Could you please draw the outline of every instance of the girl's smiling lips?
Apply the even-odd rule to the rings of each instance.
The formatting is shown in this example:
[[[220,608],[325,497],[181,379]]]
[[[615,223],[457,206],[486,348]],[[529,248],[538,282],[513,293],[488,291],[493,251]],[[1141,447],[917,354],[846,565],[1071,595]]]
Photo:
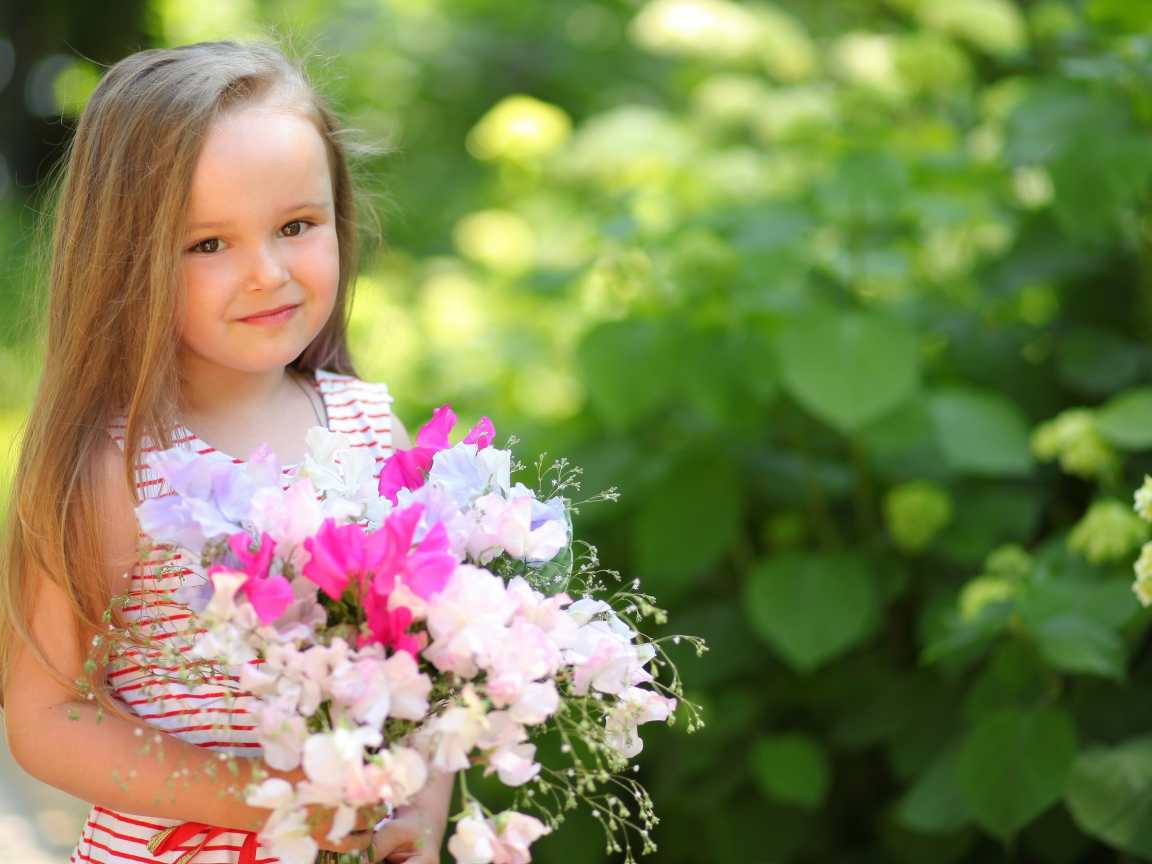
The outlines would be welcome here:
[[[240,322],[260,326],[276,326],[289,320],[302,305],[298,303],[286,305],[239,319]]]

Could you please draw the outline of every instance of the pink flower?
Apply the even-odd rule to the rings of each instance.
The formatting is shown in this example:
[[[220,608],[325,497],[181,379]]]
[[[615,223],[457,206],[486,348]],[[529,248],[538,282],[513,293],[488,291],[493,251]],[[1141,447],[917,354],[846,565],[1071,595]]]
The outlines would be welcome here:
[[[374,534],[369,542],[378,542],[380,551],[373,585],[375,593],[385,597],[394,590],[401,579],[415,595],[425,600],[443,590],[456,565],[455,557],[451,553],[447,532],[442,523],[436,523],[413,551],[412,542],[424,510],[423,505],[415,504],[389,516],[379,531]]]
[[[498,831],[498,842],[493,864],[528,864],[532,861],[529,846],[542,836],[551,833],[551,829],[534,817],[515,811],[506,811],[497,815],[494,821]]]
[[[484,773],[485,777],[495,772],[504,785],[512,787],[522,786],[540,773],[541,765],[534,761],[536,745],[525,743],[505,746],[497,749],[488,757],[488,766]]]
[[[478,450],[482,450],[491,445],[495,437],[495,430],[493,425],[489,418],[484,415],[470,431],[464,440],[464,444],[477,444]]]
[[[508,711],[497,710],[489,712],[484,719],[484,729],[477,743],[478,747],[483,750],[490,750],[519,743],[526,740],[528,736],[523,727],[512,719]]]
[[[431,468],[435,451],[425,448],[413,448],[409,450],[399,450],[386,459],[381,471],[379,481],[379,495],[391,501],[394,506],[398,503],[397,494],[401,489],[416,489],[423,486],[428,472]]]
[[[466,678],[477,676],[480,667],[486,667],[492,652],[504,637],[506,625],[518,604],[506,594],[503,580],[489,572],[469,565],[458,565],[444,590],[429,603],[427,617],[428,631],[435,641],[422,653],[441,671],[454,671]]]
[[[424,447],[437,451],[446,449],[450,446],[448,435],[458,419],[448,403],[434,410],[432,419],[421,427],[414,442],[417,447]]]
[[[494,705],[504,707],[516,701],[525,684],[553,674],[562,662],[561,654],[540,628],[526,621],[516,620],[505,633],[501,641],[492,652],[489,661],[486,689]]]
[[[262,624],[270,624],[281,616],[295,599],[291,585],[283,575],[269,576],[275,545],[269,534],[262,534],[259,546],[255,552],[251,551],[252,539],[246,532],[238,532],[228,537],[228,543],[247,577],[239,590],[246,594]],[[220,572],[234,572],[233,568],[215,565],[207,570],[210,578]]]
[[[404,651],[414,656],[424,647],[419,637],[406,633],[413,620],[412,610],[401,605],[395,609],[389,609],[387,596],[382,597],[374,591],[366,592],[363,600],[368,621],[368,633],[361,635],[358,641],[358,647],[376,643],[386,645],[397,651]]]
[[[314,536],[306,539],[303,546],[312,556],[302,570],[304,576],[315,583],[333,600],[340,600],[353,575],[362,577],[371,567],[368,558],[368,538],[363,528],[353,523],[337,527],[335,519],[325,519]]]
[[[356,722],[379,728],[389,715],[391,707],[391,693],[383,667],[383,661],[378,657],[369,655],[345,660],[334,669],[325,684],[327,692]]]
[[[436,453],[449,447],[448,435],[456,422],[456,416],[449,405],[445,404],[434,411],[433,418],[420,429],[414,442],[416,446],[408,450],[397,451],[387,459],[382,467],[379,480],[379,495],[398,505],[397,494],[401,488],[416,489],[423,486]]]

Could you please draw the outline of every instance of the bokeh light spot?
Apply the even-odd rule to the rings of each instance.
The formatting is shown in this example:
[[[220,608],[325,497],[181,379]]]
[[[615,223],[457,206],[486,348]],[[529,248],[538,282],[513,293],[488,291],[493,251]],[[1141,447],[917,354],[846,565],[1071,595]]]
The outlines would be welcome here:
[[[572,123],[567,114],[558,107],[524,95],[513,95],[502,100],[480,119],[467,138],[467,148],[472,155],[483,160],[507,158],[519,161],[529,161],[541,158],[554,152],[566,142],[572,133]]]

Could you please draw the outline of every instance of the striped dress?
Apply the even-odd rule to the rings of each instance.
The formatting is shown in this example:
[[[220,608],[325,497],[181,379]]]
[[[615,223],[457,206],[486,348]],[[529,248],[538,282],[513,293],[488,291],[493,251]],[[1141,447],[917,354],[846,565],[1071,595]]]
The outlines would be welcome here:
[[[237,691],[238,669],[226,666],[185,685],[170,678],[164,651],[129,647],[128,661],[108,670],[108,680],[118,700],[157,729],[198,746],[237,756],[259,756],[261,752],[251,708],[251,697]],[[155,646],[170,645],[169,651],[187,651],[198,636],[188,629],[192,611],[181,599],[205,580],[177,558],[164,563],[155,555],[130,575],[129,604],[123,612]],[[316,373],[316,387],[326,407],[329,429],[347,435],[352,447],[368,447],[375,457],[377,478],[382,463],[392,452],[390,397],[385,385],[363,382],[351,377],[320,371]],[[182,822],[120,813],[96,805],[91,813],[70,862],[141,862],[173,864],[198,847],[208,835],[204,833],[181,842],[180,848],[153,855],[146,844],[155,834]],[[195,864],[234,864],[241,860],[245,832],[226,831],[210,838],[194,857]],[[137,488],[142,499],[166,494],[163,482],[149,466],[136,465]],[[241,462],[211,448],[186,429],[179,428],[174,442],[215,460]],[[124,426],[122,420],[109,425],[110,432],[122,447]],[[271,864],[276,861],[262,846],[255,855],[256,864]],[[157,449],[144,441],[143,453]],[[150,754],[141,754],[136,759],[156,758]]]

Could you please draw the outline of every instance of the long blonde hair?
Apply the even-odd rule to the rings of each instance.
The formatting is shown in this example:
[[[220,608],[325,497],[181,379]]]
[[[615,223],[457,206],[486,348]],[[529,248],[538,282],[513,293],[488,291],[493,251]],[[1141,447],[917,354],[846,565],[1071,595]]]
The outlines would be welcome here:
[[[333,184],[340,276],[335,309],[323,330],[293,364],[300,372],[331,371],[354,375],[346,343],[346,318],[358,255],[354,193],[339,124],[332,110],[293,63],[275,48],[222,42],[140,52],[113,65],[94,91],[78,123],[57,189],[43,370],[27,423],[12,490],[0,570],[0,708],[9,670],[20,645],[24,645],[65,684],[75,685],[50,667],[30,631],[40,572],[64,592],[75,614],[77,647],[86,657],[112,596],[102,553],[96,492],[101,454],[108,445],[107,423],[126,414],[124,483],[136,495],[134,471],[145,435],[161,447],[170,446],[179,398],[178,346],[182,305],[178,277],[194,168],[203,138],[222,114],[269,98],[303,111],[316,125],[325,141]]]

